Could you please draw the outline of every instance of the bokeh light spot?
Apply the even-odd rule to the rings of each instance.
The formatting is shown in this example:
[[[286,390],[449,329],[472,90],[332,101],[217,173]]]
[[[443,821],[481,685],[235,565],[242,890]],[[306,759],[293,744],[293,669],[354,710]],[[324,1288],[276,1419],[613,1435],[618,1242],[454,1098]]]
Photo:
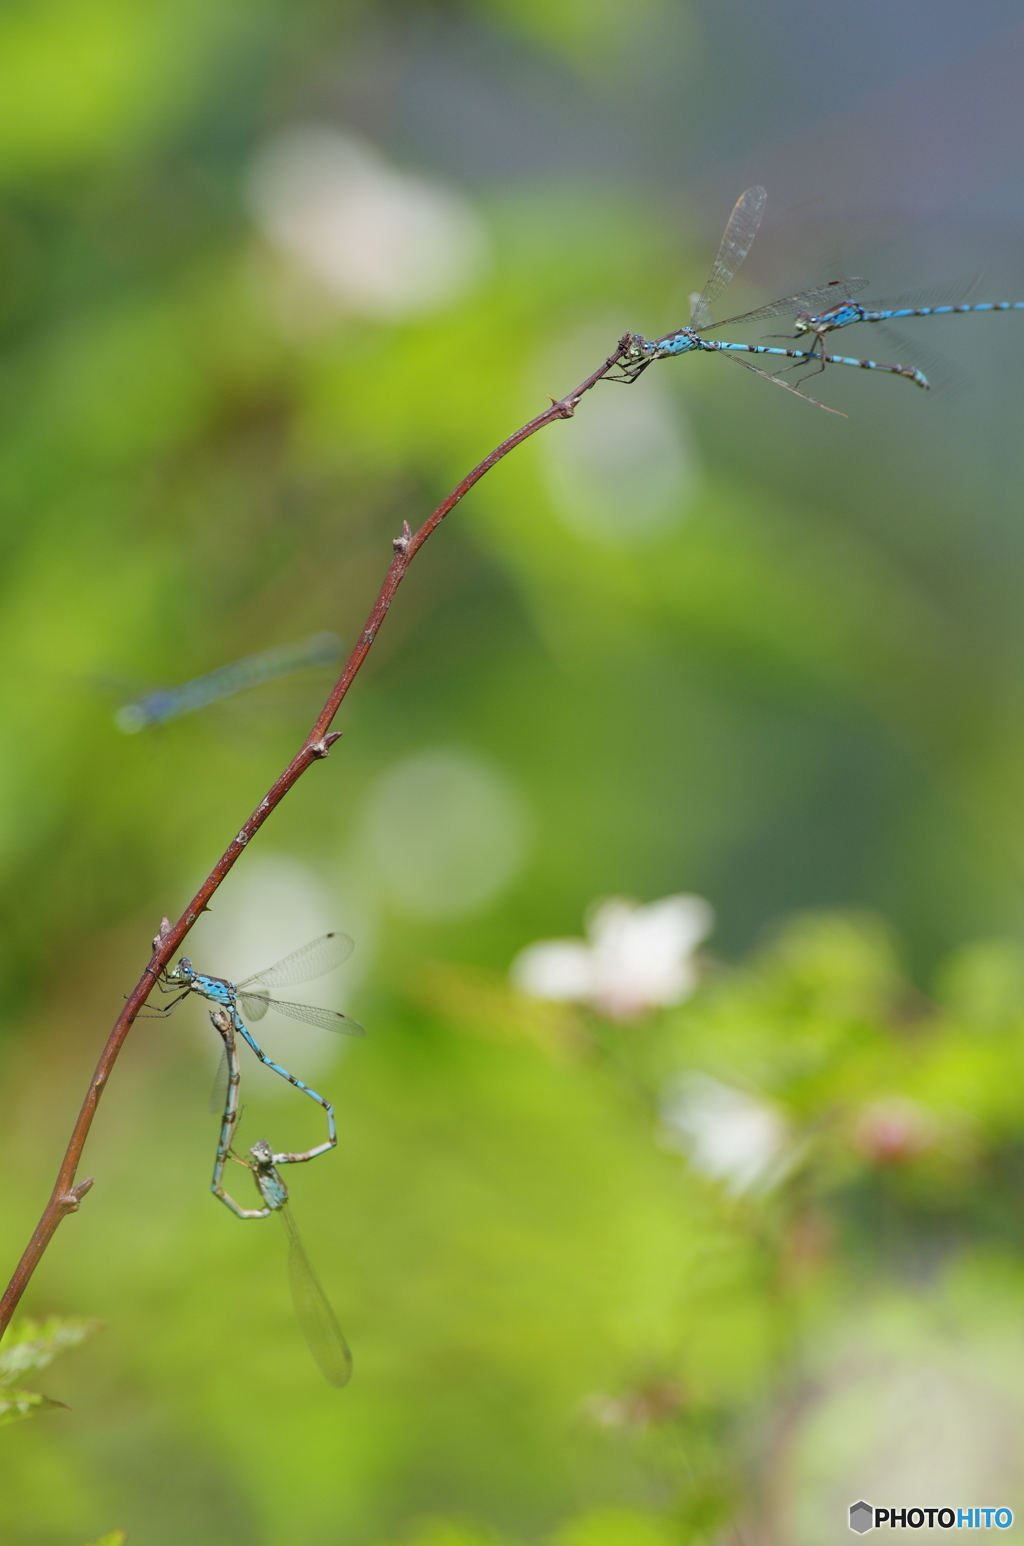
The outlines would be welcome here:
[[[524,857],[530,824],[524,798],[504,773],[481,759],[455,749],[431,749],[406,758],[384,772],[370,791],[363,815],[361,840],[380,887],[394,907],[414,916],[439,918],[471,912],[496,897],[514,877]]]
[[[368,144],[324,125],[289,128],[264,144],[254,160],[248,180],[248,200],[258,228],[271,246],[294,261],[340,308],[383,320],[397,320],[444,306],[458,296],[480,271],[486,254],[486,238],[479,219],[467,201],[449,186],[397,171]]]

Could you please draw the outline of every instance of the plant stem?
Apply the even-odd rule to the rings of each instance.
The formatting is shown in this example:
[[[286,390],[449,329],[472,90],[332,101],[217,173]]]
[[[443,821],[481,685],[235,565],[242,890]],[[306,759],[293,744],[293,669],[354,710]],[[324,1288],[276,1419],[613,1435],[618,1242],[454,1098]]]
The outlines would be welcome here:
[[[329,729],[381,626],[412,559],[448,513],[479,480],[508,453],[548,424],[572,417],[580,398],[619,363],[629,336],[625,336],[610,357],[569,394],[514,432],[469,472],[413,534],[404,522],[402,534],[393,541],[394,556],[364,627],[305,742],[225,850],[177,922],[172,925],[165,920],[154,942],[151,959],[128,997],[100,1055],[72,1133],[51,1195],[0,1302],[0,1336],[4,1331],[62,1218],[78,1210],[82,1198],[94,1183],[92,1178],[74,1185],[78,1166],[102,1093],[133,1022],[161,974],[248,843],[302,775],[315,762],[326,757],[340,734]]]

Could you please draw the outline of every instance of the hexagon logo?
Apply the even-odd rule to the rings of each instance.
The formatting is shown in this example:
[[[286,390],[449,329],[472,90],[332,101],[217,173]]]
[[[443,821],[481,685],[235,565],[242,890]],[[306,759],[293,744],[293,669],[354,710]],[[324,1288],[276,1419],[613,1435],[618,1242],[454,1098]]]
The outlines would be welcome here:
[[[874,1511],[871,1505],[865,1501],[861,1500],[850,1506],[849,1513],[849,1527],[852,1531],[862,1534],[872,1529],[874,1521],[873,1516]]]

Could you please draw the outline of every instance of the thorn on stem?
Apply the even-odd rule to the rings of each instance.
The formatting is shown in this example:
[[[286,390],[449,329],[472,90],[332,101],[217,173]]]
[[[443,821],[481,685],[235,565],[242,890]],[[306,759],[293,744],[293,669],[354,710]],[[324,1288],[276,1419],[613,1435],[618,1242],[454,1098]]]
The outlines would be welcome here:
[[[411,528],[407,520],[403,520],[401,535],[393,539],[393,548],[396,553],[405,553],[408,549],[412,535]]]
[[[318,742],[312,744],[309,749],[312,755],[317,758],[323,758],[327,756],[334,743],[341,738],[342,732],[329,732]]]

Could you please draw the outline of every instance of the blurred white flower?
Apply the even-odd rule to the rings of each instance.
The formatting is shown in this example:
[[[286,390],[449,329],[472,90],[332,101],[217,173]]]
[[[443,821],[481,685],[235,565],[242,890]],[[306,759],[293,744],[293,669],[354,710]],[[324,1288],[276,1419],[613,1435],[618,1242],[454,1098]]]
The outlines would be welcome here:
[[[752,1189],[766,1190],[780,1180],[794,1157],[787,1125],[781,1113],[766,1101],[705,1075],[693,1073],[681,1077],[670,1086],[660,1109],[664,1144],[685,1154],[695,1168],[713,1179],[722,1181],[729,1191],[737,1195]]]
[[[588,920],[589,943],[583,940],[543,940],[525,948],[511,964],[512,981],[524,994],[541,999],[585,1002],[612,1019],[629,1020],[654,1008],[679,1003],[695,989],[697,977],[694,949],[712,930],[714,915],[710,904],[695,895],[676,895],[643,906],[625,898],[610,898],[595,909]]]
[[[248,179],[248,201],[257,224],[268,242],[296,262],[346,309],[391,321],[446,305],[478,274],[487,244],[481,224],[467,201],[452,188],[395,170],[370,146],[329,126],[309,125],[284,130],[258,152]]]

